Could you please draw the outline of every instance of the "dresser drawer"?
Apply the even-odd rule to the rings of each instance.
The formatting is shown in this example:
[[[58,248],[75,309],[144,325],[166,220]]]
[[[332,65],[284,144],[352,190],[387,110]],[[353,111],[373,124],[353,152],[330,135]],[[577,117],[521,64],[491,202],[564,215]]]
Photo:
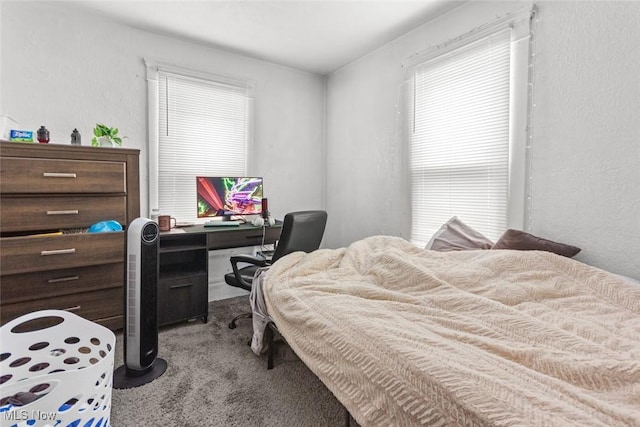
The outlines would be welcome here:
[[[3,324],[24,314],[40,310],[49,309],[57,309],[70,311],[87,319],[91,320],[121,316],[124,310],[123,287],[74,294],[11,304],[3,304],[0,318]]]
[[[91,197],[87,196],[57,197],[3,197],[0,202],[0,231],[5,232],[60,229],[82,227],[87,227],[99,221],[108,220],[115,220],[124,225],[127,221],[126,214],[126,196],[111,196]]]
[[[25,194],[78,193],[126,193],[125,162],[120,162],[31,158],[3,158],[0,169],[0,193],[5,194],[13,194],[20,193]]]
[[[122,263],[125,259],[125,247],[124,232],[108,232],[106,233],[93,233],[46,236],[7,237],[0,240],[0,263],[2,276],[14,274],[103,264]]]
[[[9,304],[36,299],[52,297],[107,288],[122,287],[125,273],[124,263],[118,263],[75,268],[18,274],[3,276],[0,282],[0,294],[3,304]]]

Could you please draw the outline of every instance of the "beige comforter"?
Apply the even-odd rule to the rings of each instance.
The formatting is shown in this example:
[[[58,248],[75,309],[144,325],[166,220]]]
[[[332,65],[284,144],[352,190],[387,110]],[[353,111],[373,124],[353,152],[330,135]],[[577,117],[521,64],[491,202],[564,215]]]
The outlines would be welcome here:
[[[267,307],[283,336],[306,365],[318,376],[363,426],[457,425],[538,426],[640,426],[640,286],[593,267],[546,252],[500,251],[473,251],[441,253],[419,249],[399,238],[376,236],[355,243],[348,248],[291,254],[277,262],[267,273],[263,286]]]

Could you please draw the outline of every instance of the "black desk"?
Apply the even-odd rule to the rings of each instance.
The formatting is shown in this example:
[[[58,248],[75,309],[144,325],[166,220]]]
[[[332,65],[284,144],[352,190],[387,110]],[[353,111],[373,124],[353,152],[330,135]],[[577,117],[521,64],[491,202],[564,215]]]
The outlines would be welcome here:
[[[212,250],[273,244],[279,239],[283,222],[277,221],[275,225],[263,228],[245,224],[239,226],[209,227],[197,225],[160,233],[159,252],[158,321],[160,326],[201,317],[206,324],[208,313],[208,251]]]

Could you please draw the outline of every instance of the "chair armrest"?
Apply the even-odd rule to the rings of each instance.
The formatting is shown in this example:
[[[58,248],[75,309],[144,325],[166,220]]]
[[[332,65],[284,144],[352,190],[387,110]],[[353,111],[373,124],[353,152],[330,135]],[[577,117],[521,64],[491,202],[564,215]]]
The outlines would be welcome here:
[[[262,258],[258,258],[250,255],[237,255],[230,257],[230,261],[232,265],[233,272],[237,282],[242,284],[246,287],[251,288],[252,284],[243,279],[238,267],[238,263],[245,263],[255,265],[259,267],[264,267],[269,265],[268,261]]]
[[[236,255],[229,257],[232,264],[242,263],[246,263],[258,266],[263,267],[268,265],[268,261],[264,258],[260,258],[250,255],[246,255],[240,254],[242,255]]]

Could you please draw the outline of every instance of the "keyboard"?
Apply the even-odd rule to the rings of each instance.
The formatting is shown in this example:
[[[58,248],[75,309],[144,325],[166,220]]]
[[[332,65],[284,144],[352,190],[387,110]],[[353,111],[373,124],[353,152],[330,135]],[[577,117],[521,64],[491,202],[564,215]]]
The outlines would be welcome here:
[[[219,220],[209,220],[211,221],[207,221],[203,224],[205,228],[206,227],[228,227],[239,226],[241,223],[241,221],[227,220],[223,221]]]

